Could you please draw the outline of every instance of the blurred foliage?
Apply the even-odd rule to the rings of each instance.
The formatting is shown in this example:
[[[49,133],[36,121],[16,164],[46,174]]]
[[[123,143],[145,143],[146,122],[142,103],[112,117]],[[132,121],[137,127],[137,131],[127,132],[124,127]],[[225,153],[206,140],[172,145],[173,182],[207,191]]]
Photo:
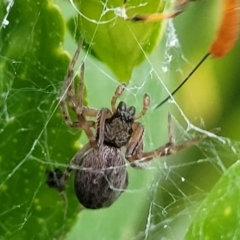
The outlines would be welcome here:
[[[238,164],[233,165],[228,171],[225,170],[239,159],[240,115],[239,81],[240,71],[238,64],[240,45],[239,40],[231,52],[223,58],[218,60],[209,58],[176,96],[178,104],[191,123],[209,129],[221,126],[221,135],[229,139],[207,139],[199,144],[199,149],[193,148],[166,159],[151,164],[155,166],[143,170],[129,169],[130,177],[129,190],[110,208],[94,211],[85,210],[80,212],[78,222],[74,225],[81,207],[74,194],[72,180],[68,184],[66,194],[68,202],[64,202],[57,192],[47,187],[45,183],[45,171],[60,165],[63,169],[79,148],[80,131],[70,130],[63,121],[58,108],[60,89],[70,58],[61,48],[66,35],[66,48],[72,53],[77,49],[69,33],[64,31],[66,21],[75,39],[84,28],[84,36],[89,44],[96,26],[79,17],[69,2],[59,1],[64,17],[57,6],[50,1],[44,1],[15,1],[7,18],[10,24],[2,25],[0,35],[0,75],[1,107],[0,130],[1,145],[0,150],[0,239],[61,239],[68,233],[67,240],[74,239],[158,239],[163,236],[169,239],[182,239],[191,223],[192,227],[187,234],[197,233],[198,228],[193,228],[199,220],[208,222],[211,215],[220,216],[223,212],[223,202],[215,200],[226,200],[236,213],[231,215],[226,212],[230,224],[225,224],[226,218],[222,218],[221,233],[234,232],[239,213],[237,207],[239,189],[231,181],[237,181]],[[119,19],[112,23],[113,28],[111,34],[107,34],[111,29],[98,25],[100,31],[94,38],[91,53],[100,60],[108,65],[111,71],[100,62],[88,56],[86,60],[85,80],[88,90],[88,98],[90,105],[97,108],[109,106],[111,97],[119,81],[129,81],[129,89],[122,98],[129,104],[134,104],[140,111],[143,95],[146,91],[151,97],[151,106],[158,104],[167,94],[159,79],[164,77],[164,83],[171,89],[176,87],[206,53],[214,37],[220,17],[220,1],[203,0],[188,4],[185,12],[175,19],[176,32],[166,30],[167,34],[149,58],[139,65],[146,58],[144,54],[153,51],[162,30],[161,24],[132,23]],[[155,110],[150,109],[142,121],[146,127],[145,140],[145,149],[152,150],[167,141],[167,112],[173,112],[177,119],[175,124],[183,141],[196,133],[185,133],[182,127],[187,128],[186,120],[182,116],[175,105],[167,103],[161,109]],[[97,8],[101,13],[103,5],[90,0],[91,8],[87,8],[85,0],[77,3],[86,10]],[[0,11],[1,23],[6,13],[6,3],[0,3]],[[149,4],[136,10],[144,12],[154,12]],[[168,70],[165,74],[163,68],[167,60],[166,56],[173,56],[173,61],[167,64]],[[171,46],[174,34],[177,34],[180,45]],[[219,198],[217,189],[225,189],[224,198]],[[116,0],[109,8],[121,6],[122,2]],[[212,237],[217,225],[212,226],[208,233]],[[128,6],[139,6],[139,2],[129,1]],[[207,213],[203,218],[200,210],[208,208]],[[131,35],[131,31],[125,36],[126,31],[134,28],[138,29]],[[160,1],[153,1],[158,7],[161,11]],[[104,17],[113,18],[113,11]],[[134,14],[136,9],[130,9],[128,14]],[[151,39],[150,47],[146,48],[148,39]],[[196,213],[201,201],[207,197]],[[211,206],[208,202],[216,202],[216,206]],[[87,140],[82,138],[81,145]],[[142,43],[142,49],[136,43]],[[137,36],[137,42],[132,36]],[[128,42],[132,44],[126,48]]]
[[[80,34],[89,46],[90,44],[91,53],[101,61],[108,65],[115,74],[120,82],[129,82],[134,68],[142,62],[146,58],[145,54],[149,54],[153,50],[160,38],[162,30],[162,23],[147,23],[145,24],[127,21],[122,17],[117,17],[116,14],[117,8],[119,13],[120,14],[126,14],[129,16],[135,16],[136,14],[156,12],[162,12],[164,9],[165,2],[160,0],[155,0],[150,2],[144,6],[139,0],[127,1],[126,6],[127,14],[123,8],[121,8],[123,4],[123,0],[99,1],[91,0],[87,1],[81,0],[74,1],[74,2],[81,13],[77,18],[72,18],[69,22],[69,26],[73,35],[78,38]],[[76,33],[76,22],[78,25],[78,30],[81,34]]]
[[[238,161],[229,168],[224,174],[205,199],[199,208],[195,217],[190,227],[186,236],[186,239],[240,239],[239,218],[239,205],[238,205],[240,194],[240,162]]]
[[[1,171],[0,178],[0,225],[0,239],[50,239],[64,235],[73,223],[75,217],[74,213],[79,209],[79,205],[74,196],[68,198],[69,205],[63,209],[63,202],[57,192],[49,190],[45,182],[46,176],[45,172],[47,168],[54,168],[54,162],[61,162],[66,163],[76,150],[72,147],[79,137],[79,134],[74,136],[68,133],[65,127],[62,127],[62,119],[60,113],[56,110],[58,102],[58,93],[68,65],[69,57],[63,50],[61,45],[64,40],[65,28],[63,19],[58,7],[49,1],[15,1],[10,9],[6,20],[10,22],[1,28],[1,60],[0,64],[1,120],[0,124],[1,134],[0,167]]]

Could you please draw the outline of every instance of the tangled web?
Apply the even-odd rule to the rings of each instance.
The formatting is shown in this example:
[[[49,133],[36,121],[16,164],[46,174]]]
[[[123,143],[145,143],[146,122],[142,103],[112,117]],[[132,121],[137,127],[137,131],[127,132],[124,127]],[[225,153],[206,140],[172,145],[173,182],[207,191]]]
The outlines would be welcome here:
[[[36,44],[37,29],[45,10],[43,3],[36,14],[35,22],[29,22],[27,33],[27,42],[18,34],[14,40],[12,26],[21,32],[21,21],[12,21],[18,5],[13,1],[6,1],[0,29],[4,34],[6,40],[2,45],[0,55],[1,60],[0,69],[5,81],[1,83],[1,126],[0,131],[1,141],[0,164],[2,165],[0,175],[0,194],[2,205],[0,209],[0,239],[23,239],[27,236],[33,236],[37,239],[52,239],[57,236],[63,236],[69,228],[68,223],[78,215],[78,220],[65,239],[183,239],[201,203],[209,194],[219,178],[238,160],[239,142],[230,139],[239,139],[240,133],[237,128],[239,120],[237,81],[238,70],[234,66],[234,54],[218,62],[209,58],[181,91],[159,109],[154,109],[187,75],[198,62],[208,49],[207,39],[211,39],[213,19],[203,34],[206,18],[211,17],[214,6],[204,1],[188,8],[184,14],[173,20],[167,21],[163,36],[159,44],[150,55],[141,47],[141,43],[132,31],[133,36],[145,59],[133,72],[126,89],[121,98],[128,105],[134,105],[139,112],[142,107],[142,97],[147,92],[152,100],[146,115],[139,121],[145,126],[144,151],[150,151],[168,142],[167,127],[167,117],[169,112],[173,117],[173,126],[177,144],[187,141],[202,134],[207,134],[208,138],[202,140],[197,145],[182,151],[172,156],[155,159],[141,169],[133,169],[126,163],[129,174],[129,187],[110,208],[98,210],[83,210],[78,214],[77,209],[81,208],[74,195],[72,180],[68,183],[64,204],[61,197],[54,190],[47,188],[45,170],[57,167],[65,169],[73,155],[87,142],[87,138],[77,130],[71,130],[65,124],[60,113],[59,106],[60,100],[59,95],[68,62],[68,56],[63,54],[59,60],[50,49],[51,42],[46,42],[42,45]],[[81,61],[85,61],[85,81],[88,105],[94,108],[110,107],[110,100],[119,83],[118,79],[109,68],[91,55],[87,47],[81,54],[76,67],[76,73],[80,68]],[[90,18],[82,13],[72,0],[68,3],[58,0],[57,4],[67,19],[80,14],[87,21],[98,26],[110,23],[114,26],[118,18],[126,18],[127,12],[120,12],[121,8],[112,6],[109,1],[101,2],[105,6],[102,16],[113,11],[114,17],[106,21]],[[74,54],[77,47],[68,31],[63,48]],[[72,21],[69,25],[74,37],[78,37],[77,29],[78,21]],[[148,1],[139,1],[135,6],[140,9],[148,5]],[[30,229],[33,223],[40,227],[39,234]],[[216,135],[210,130],[221,126],[222,130]],[[90,38],[90,43],[94,45],[97,38],[97,33]],[[48,22],[47,27],[51,26],[60,32],[54,22]],[[57,224],[56,217],[63,221],[62,225]],[[54,56],[48,61],[47,51]],[[28,49],[29,45],[33,52],[29,54]],[[199,14],[205,9],[205,16]],[[38,47],[46,52],[38,51]],[[222,80],[227,77],[228,81]]]

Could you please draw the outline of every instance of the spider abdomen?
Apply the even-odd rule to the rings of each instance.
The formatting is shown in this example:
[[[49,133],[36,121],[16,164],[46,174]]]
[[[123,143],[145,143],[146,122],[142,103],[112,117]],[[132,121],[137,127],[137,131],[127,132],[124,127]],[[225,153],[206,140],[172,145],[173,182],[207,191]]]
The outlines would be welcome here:
[[[126,188],[128,184],[128,174],[125,168],[125,160],[119,149],[107,145],[103,145],[96,149],[92,149],[84,158],[81,165],[79,170],[76,171],[75,182],[75,192],[79,201],[83,206],[87,208],[94,209],[110,206],[120,195]]]

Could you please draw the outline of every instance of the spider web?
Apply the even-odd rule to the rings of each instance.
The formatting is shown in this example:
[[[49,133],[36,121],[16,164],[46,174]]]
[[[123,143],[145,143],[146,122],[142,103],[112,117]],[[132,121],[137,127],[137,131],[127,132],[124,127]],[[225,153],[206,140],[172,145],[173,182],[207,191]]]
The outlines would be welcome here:
[[[167,23],[163,38],[151,55],[147,54],[141,47],[139,40],[135,38],[146,60],[135,68],[127,88],[121,98],[128,105],[134,105],[140,112],[142,105],[142,97],[147,92],[151,98],[151,104],[146,115],[139,121],[145,125],[144,151],[150,151],[168,142],[167,129],[167,114],[172,113],[175,136],[177,144],[205,133],[210,137],[201,141],[197,145],[171,156],[153,160],[142,169],[133,169],[126,163],[129,174],[129,187],[110,208],[92,211],[84,210],[79,213],[69,209],[70,198],[74,198],[73,185],[70,179],[65,196],[67,200],[64,206],[64,213],[57,213],[59,218],[67,219],[68,215],[78,215],[78,220],[65,239],[69,240],[76,239],[183,239],[189,226],[203,200],[209,193],[217,181],[239,157],[239,144],[240,132],[238,126],[240,115],[239,108],[238,85],[239,67],[235,66],[239,45],[225,58],[218,60],[208,59],[177,95],[157,110],[153,108],[166,97],[184,78],[205,54],[211,42],[217,21],[213,16],[219,13],[213,3],[204,1],[190,5],[185,13]],[[51,189],[46,188],[44,170],[55,167],[66,168],[72,153],[76,151],[87,142],[87,138],[76,130],[68,129],[61,117],[59,107],[59,93],[62,82],[60,76],[64,76],[68,61],[67,55],[61,58],[58,68],[51,69],[51,62],[46,65],[41,65],[41,55],[32,55],[30,60],[24,60],[27,55],[27,46],[21,56],[12,58],[3,48],[13,40],[1,38],[2,47],[0,57],[6,63],[1,65],[1,70],[7,65],[13,70],[4,72],[1,87],[1,153],[8,152],[8,160],[0,155],[1,173],[0,191],[1,202],[8,202],[0,212],[0,239],[11,238],[12,231],[22,237],[26,226],[32,223],[50,220],[35,216],[36,212],[52,211],[55,204],[48,199],[56,201],[56,207],[62,204],[62,199]],[[83,51],[76,66],[79,71],[81,60],[85,61],[85,77],[88,105],[95,108],[110,107],[110,99],[119,83],[116,77],[108,67],[90,55],[89,51]],[[6,1],[2,9],[1,32],[13,23],[17,28],[19,23],[9,21],[8,17],[14,7],[14,1]],[[59,1],[57,3],[67,19],[81,13],[72,2]],[[77,46],[67,32],[64,48],[73,55]],[[19,68],[31,68],[31,61],[37,63],[31,72],[32,79],[18,76]],[[50,228],[47,224],[43,226],[41,234],[36,235],[36,239],[52,239]],[[20,190],[18,182],[31,182],[31,175],[38,175],[38,181]],[[23,155],[18,154],[18,148],[10,150],[16,141],[19,147],[24,147],[26,142],[30,143]],[[36,101],[27,99],[27,94],[41,92],[41,98]],[[30,40],[27,44],[31,45],[37,20],[29,29]],[[23,117],[33,116],[29,125],[25,125],[19,120]],[[67,222],[54,231],[63,236]],[[218,136],[207,130],[221,126],[221,131]],[[47,83],[44,89],[39,82],[32,80],[36,76]],[[17,195],[5,194],[10,187],[16,189]],[[23,100],[16,109],[16,96]],[[136,7],[144,7],[148,2],[141,1]],[[105,23],[87,19],[98,26]],[[45,78],[46,72],[52,76],[52,81]],[[105,11],[114,11],[119,10],[110,6]],[[44,204],[39,204],[40,195],[44,197]],[[42,10],[37,13],[37,19],[41,18]],[[124,17],[119,12],[115,12],[116,17]],[[95,42],[95,35],[90,41]],[[23,214],[18,212],[18,208],[22,210]],[[77,21],[73,29],[77,29]],[[27,231],[24,236],[31,235]],[[73,141],[75,146],[69,146]],[[14,120],[19,124],[13,125]],[[71,143],[66,141],[71,138]],[[21,194],[26,196],[21,199]],[[204,16],[199,12],[205,12]],[[53,222],[51,228],[55,227]]]

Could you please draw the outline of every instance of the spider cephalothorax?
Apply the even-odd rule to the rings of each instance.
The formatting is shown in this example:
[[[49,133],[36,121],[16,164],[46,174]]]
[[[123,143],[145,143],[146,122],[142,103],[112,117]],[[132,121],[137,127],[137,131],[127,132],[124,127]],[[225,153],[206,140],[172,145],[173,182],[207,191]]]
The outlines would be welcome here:
[[[134,118],[136,110],[135,107],[131,106],[132,107],[127,108],[125,103],[124,102],[120,102],[116,110],[111,117],[105,120],[104,139],[104,143],[110,146],[113,146],[117,148],[121,148],[121,147],[126,145],[130,139],[133,131],[132,126],[134,122]]]

